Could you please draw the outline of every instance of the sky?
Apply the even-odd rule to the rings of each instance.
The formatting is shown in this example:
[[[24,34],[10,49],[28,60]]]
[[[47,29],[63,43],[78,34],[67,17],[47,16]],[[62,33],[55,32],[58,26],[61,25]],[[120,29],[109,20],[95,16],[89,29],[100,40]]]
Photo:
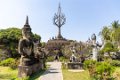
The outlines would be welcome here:
[[[97,40],[100,41],[101,39],[100,35],[99,37],[98,35],[101,30],[102,30],[103,26],[109,26],[115,20],[120,20],[120,0],[0,0],[0,29],[5,29],[10,27],[14,27],[21,28],[24,26],[27,14],[29,17],[29,23],[32,29],[32,32],[37,34],[41,36],[43,42],[47,42],[51,37],[53,37],[57,36],[58,30],[57,25],[56,27],[53,23],[53,18],[58,9],[58,4],[61,3],[62,13],[64,13],[66,17],[66,21],[65,25],[62,26],[62,36],[66,38],[67,39],[81,41],[87,41],[89,37],[91,37],[92,34],[95,33],[97,37]]]

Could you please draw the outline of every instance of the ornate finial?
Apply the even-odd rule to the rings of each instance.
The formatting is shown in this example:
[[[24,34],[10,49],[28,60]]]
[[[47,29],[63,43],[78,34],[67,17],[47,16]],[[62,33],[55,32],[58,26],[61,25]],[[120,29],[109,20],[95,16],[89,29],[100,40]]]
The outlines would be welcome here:
[[[28,15],[27,17],[26,15],[26,23],[24,24],[29,25]]]
[[[29,20],[27,15],[26,17],[26,21],[24,26],[23,29],[27,29],[27,28],[31,29],[29,24]]]
[[[66,20],[65,16],[61,11],[61,7],[59,2],[58,10],[57,14],[55,13],[53,20],[54,25],[55,25],[59,28],[58,31],[58,38],[62,38],[61,31],[61,26],[65,24]]]
[[[61,13],[61,6],[59,2],[58,13],[59,17]]]

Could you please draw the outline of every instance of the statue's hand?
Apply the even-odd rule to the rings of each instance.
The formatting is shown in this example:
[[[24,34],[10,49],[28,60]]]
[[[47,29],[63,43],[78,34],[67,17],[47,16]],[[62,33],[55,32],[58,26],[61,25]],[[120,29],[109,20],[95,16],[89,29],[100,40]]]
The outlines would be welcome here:
[[[37,58],[38,58],[38,54],[35,54],[34,57]]]
[[[29,55],[25,54],[22,55],[25,57],[29,57]]]

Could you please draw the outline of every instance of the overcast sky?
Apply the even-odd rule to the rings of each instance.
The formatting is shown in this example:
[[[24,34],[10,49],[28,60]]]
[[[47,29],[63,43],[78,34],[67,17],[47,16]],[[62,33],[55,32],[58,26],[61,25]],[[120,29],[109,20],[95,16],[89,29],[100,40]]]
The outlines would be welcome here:
[[[65,14],[66,18],[66,23],[62,28],[62,34],[64,38],[80,41],[85,41],[94,33],[97,35],[98,39],[99,42],[100,40],[98,34],[105,25],[111,25],[111,23],[115,20],[120,20],[120,0],[0,0],[0,29],[4,29],[10,27],[15,27],[22,28],[25,23],[25,19],[27,14],[29,17],[29,23],[32,29],[32,32],[41,35],[42,39],[42,41],[46,41],[45,42],[52,37],[57,35],[57,31],[58,31],[57,27],[54,25],[53,24],[53,17],[54,15],[57,11],[59,2],[61,3],[62,11]]]

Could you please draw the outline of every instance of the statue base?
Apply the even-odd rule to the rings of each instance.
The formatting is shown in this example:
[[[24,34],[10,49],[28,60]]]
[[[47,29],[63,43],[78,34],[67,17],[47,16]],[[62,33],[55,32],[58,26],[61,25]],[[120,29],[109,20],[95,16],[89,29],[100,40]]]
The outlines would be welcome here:
[[[68,69],[83,69],[83,63],[77,62],[71,62],[67,63],[67,65]]]
[[[39,63],[37,63],[29,66],[25,66],[19,65],[18,68],[18,77],[25,77],[29,76],[34,73],[42,69],[43,69],[43,64]]]

